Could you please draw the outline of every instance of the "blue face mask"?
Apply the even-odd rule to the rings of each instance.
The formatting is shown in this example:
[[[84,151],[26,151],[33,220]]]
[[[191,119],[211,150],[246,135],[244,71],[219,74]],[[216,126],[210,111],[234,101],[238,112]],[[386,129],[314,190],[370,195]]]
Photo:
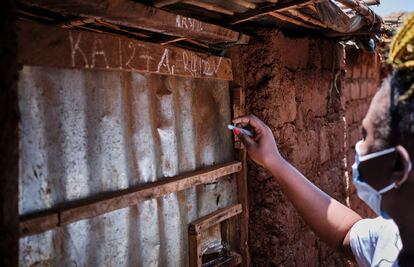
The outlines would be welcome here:
[[[355,146],[356,150],[356,157],[355,162],[352,167],[353,173],[353,182],[356,188],[358,197],[364,201],[377,215],[385,218],[389,218],[388,214],[387,214],[381,210],[381,202],[382,194],[389,191],[394,188],[398,187],[402,182],[398,184],[395,182],[378,191],[371,187],[368,183],[364,182],[365,178],[364,180],[361,176],[358,169],[361,157],[359,147],[362,142],[363,141],[359,141]],[[396,149],[395,148],[391,148],[385,150],[373,153],[362,157],[370,157],[370,158],[382,155],[391,151]],[[409,164],[409,172],[411,169],[411,164]]]

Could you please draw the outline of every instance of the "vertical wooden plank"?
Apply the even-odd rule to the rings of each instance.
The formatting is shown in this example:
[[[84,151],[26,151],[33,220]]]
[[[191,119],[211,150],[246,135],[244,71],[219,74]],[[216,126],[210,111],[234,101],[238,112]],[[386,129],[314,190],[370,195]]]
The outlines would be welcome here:
[[[201,241],[200,243],[201,235],[197,233],[189,231],[189,237],[188,235],[189,240],[188,245],[189,243],[189,249],[188,247],[189,255],[189,266],[192,267],[201,267],[202,263],[201,252]]]
[[[221,224],[220,228],[222,241],[227,245],[231,243],[232,239],[231,231],[232,231],[230,218],[229,220],[223,221]]]
[[[17,88],[17,70],[16,47],[15,4],[15,0],[4,0],[0,9],[0,59],[0,127],[1,131],[0,138],[0,150],[2,154],[0,158],[0,241],[0,266],[18,266],[18,158],[18,111]]]
[[[240,234],[239,220],[240,222],[239,216],[236,216],[222,222],[221,225],[221,234],[222,240],[228,247],[230,251],[237,251],[238,247],[238,244],[240,244],[240,239],[239,232]]]
[[[243,258],[242,266],[250,266],[250,259],[248,239],[249,210],[248,196],[247,181],[247,165],[246,158],[247,154],[244,148],[236,149],[236,156],[242,163],[242,169],[239,173],[235,175],[237,179],[238,195],[238,201],[242,204],[243,210],[240,216],[240,252]]]
[[[237,138],[235,141],[235,156],[242,164],[242,170],[234,176],[237,180],[238,194],[238,200],[242,205],[243,211],[240,217],[240,252],[243,258],[242,266],[250,266],[250,259],[248,239],[249,209],[247,178],[247,164],[246,160],[247,154],[245,149]],[[245,114],[245,92],[244,71],[244,67],[242,63],[242,56],[241,49],[239,46],[229,49],[228,56],[232,61],[233,80],[230,85],[232,96],[233,112],[233,116],[237,117]]]

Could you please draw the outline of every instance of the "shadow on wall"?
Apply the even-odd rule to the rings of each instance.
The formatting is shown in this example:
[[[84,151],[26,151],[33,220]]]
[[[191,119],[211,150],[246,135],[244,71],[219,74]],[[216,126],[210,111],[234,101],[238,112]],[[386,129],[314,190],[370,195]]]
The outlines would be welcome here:
[[[345,104],[346,132],[346,143],[347,171],[351,180],[352,178],[352,172],[351,167],[354,162],[355,154],[355,145],[357,141],[361,139],[360,128],[362,121],[368,110],[371,101],[381,83],[383,76],[383,67],[377,54],[349,47],[346,51],[346,74],[344,78],[343,89],[343,93],[342,97]],[[377,217],[368,207],[365,203],[360,200],[356,194],[356,190],[350,179],[349,201],[350,207],[359,213],[362,217]]]

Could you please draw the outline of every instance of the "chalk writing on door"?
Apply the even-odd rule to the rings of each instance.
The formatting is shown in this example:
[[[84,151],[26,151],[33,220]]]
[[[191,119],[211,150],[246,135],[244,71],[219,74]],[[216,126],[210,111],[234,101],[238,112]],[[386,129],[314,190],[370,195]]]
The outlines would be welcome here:
[[[222,65],[223,58],[210,56],[186,50],[173,47],[168,48],[157,44],[146,43],[127,39],[117,38],[73,31],[68,31],[68,38],[70,50],[68,52],[70,56],[71,66],[75,68],[87,68],[110,69],[127,70],[174,75],[183,75],[195,77],[209,77],[216,76]],[[182,20],[180,16],[180,22],[183,27],[191,27],[195,29],[202,29],[196,22],[189,19]]]

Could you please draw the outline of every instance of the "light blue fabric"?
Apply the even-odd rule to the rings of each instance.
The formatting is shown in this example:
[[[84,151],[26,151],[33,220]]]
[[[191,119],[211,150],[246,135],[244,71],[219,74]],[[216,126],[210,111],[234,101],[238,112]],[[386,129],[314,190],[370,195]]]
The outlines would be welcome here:
[[[385,219],[381,217],[378,217],[374,219],[363,219],[358,222],[351,228],[350,237],[350,245],[358,265],[363,267],[374,266],[378,266],[383,267],[387,266],[398,267],[398,255],[402,248],[402,244],[398,228],[394,221],[391,219]]]

